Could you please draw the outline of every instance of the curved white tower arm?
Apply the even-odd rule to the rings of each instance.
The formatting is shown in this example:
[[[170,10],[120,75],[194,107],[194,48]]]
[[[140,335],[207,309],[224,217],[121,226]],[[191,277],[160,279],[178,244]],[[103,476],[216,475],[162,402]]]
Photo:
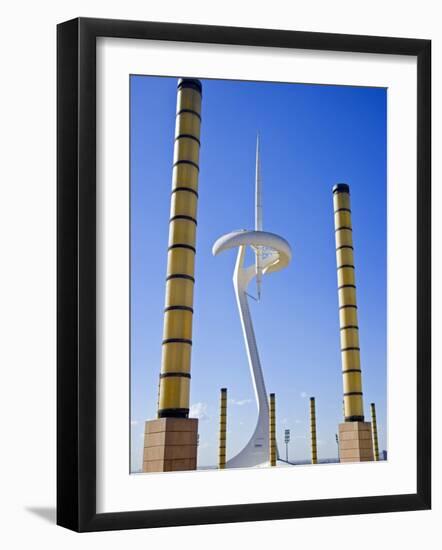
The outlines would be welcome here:
[[[286,240],[272,233],[260,231],[235,231],[219,238],[215,243],[212,250],[214,255],[232,248],[239,248],[233,279],[234,286],[243,332],[248,359],[257,402],[258,416],[256,427],[249,441],[239,454],[227,461],[226,466],[232,468],[238,467],[265,466],[269,464],[269,416],[268,399],[249,307],[247,295],[247,288],[249,284],[257,274],[256,265],[244,266],[245,253],[247,246],[259,247],[262,252],[260,260],[262,273],[266,274],[281,270],[288,265],[291,260],[292,255],[290,246]]]
[[[287,241],[281,237],[270,232],[241,230],[232,232],[221,237],[214,244],[212,250],[214,256],[225,250],[242,246],[250,246],[252,247],[261,246],[265,248],[264,255],[274,254],[271,258],[263,259],[262,265],[263,273],[266,274],[284,269],[290,263],[292,255],[291,247]]]

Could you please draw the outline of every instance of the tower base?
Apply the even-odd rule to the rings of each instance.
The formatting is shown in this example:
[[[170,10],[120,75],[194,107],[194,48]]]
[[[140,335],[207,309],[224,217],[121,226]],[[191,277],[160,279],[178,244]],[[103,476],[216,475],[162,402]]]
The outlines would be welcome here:
[[[339,424],[339,440],[340,462],[353,462],[374,461],[371,426],[370,422],[357,422],[346,422]]]
[[[177,471],[196,470],[197,466],[197,445],[198,419],[190,418],[159,418],[161,419],[150,420],[145,422],[145,426],[143,460],[143,472],[156,472]]]

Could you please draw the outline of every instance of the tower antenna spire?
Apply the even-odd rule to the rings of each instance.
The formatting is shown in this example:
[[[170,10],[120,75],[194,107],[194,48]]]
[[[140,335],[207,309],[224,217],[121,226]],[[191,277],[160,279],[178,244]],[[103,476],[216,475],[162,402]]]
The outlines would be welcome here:
[[[261,177],[260,154],[260,138],[259,133],[257,133],[256,148],[256,160],[255,183],[255,231],[262,231],[262,181]]]
[[[255,182],[255,231],[262,231],[262,185],[260,159],[260,141],[259,132],[257,133],[256,150],[256,159]],[[262,247],[258,245],[255,249],[255,262],[256,274],[257,296],[258,301],[260,300],[262,279]]]

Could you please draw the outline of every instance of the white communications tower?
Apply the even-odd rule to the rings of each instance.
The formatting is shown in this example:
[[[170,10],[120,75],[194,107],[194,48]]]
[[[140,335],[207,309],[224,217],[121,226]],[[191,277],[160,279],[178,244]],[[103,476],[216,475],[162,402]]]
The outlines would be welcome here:
[[[255,394],[258,412],[257,424],[251,438],[243,449],[226,463],[227,468],[259,466],[267,466],[269,462],[269,412],[268,399],[249,307],[247,289],[251,281],[256,277],[257,295],[258,302],[261,296],[262,276],[284,269],[291,260],[292,254],[290,244],[280,236],[262,230],[262,190],[259,135],[258,134],[256,150],[255,195],[255,230],[246,230],[234,231],[219,238],[215,243],[212,250],[214,255],[231,248],[238,248],[238,253],[233,278],[235,292]],[[251,247],[255,254],[255,263],[246,267],[244,265],[247,246]]]

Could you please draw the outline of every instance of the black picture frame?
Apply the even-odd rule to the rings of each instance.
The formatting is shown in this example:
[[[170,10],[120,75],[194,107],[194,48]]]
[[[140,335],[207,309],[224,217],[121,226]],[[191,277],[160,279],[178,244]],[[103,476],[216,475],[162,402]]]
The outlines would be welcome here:
[[[431,503],[431,176],[431,40],[333,34],[150,22],[79,18],[59,24],[57,30],[57,120],[57,230],[57,472],[57,524],[79,532],[250,521],[418,510],[430,509]],[[417,373],[417,493],[370,497],[250,504],[96,514],[96,175],[96,37],[108,37],[286,48],[415,56],[417,60]]]

